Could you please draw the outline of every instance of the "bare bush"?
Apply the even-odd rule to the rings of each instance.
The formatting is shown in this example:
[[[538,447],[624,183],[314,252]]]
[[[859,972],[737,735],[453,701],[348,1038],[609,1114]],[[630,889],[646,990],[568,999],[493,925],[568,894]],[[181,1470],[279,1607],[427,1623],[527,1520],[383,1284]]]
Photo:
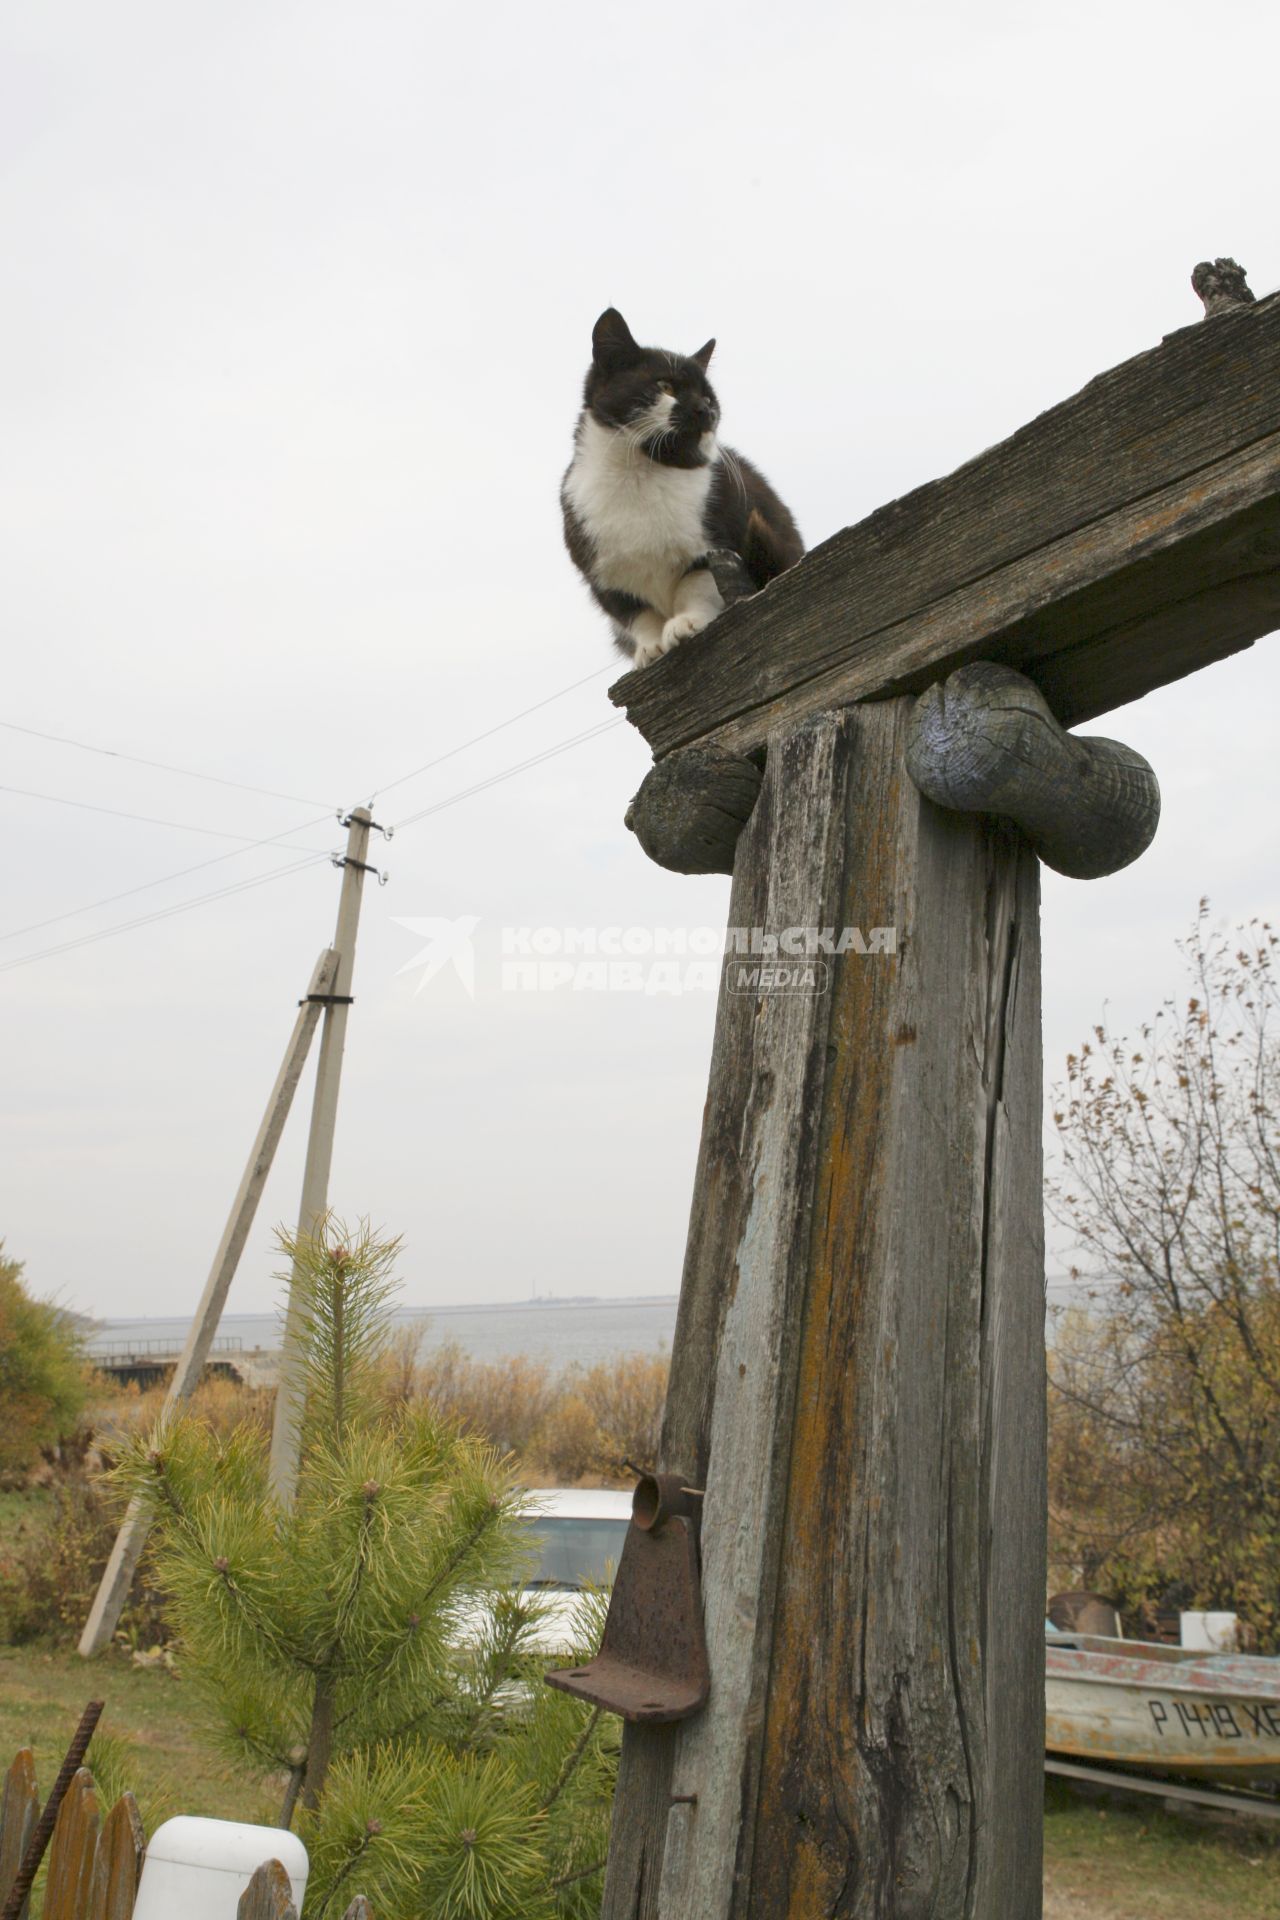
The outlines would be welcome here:
[[[543,1361],[517,1355],[490,1362],[473,1360],[457,1343],[447,1343],[420,1356],[420,1329],[407,1329],[390,1347],[382,1367],[382,1391],[389,1404],[405,1404],[417,1397],[426,1400],[439,1413],[515,1457],[527,1478],[571,1482],[625,1477],[624,1460],[646,1465],[656,1461],[669,1362],[665,1353],[624,1354],[588,1367],[571,1366],[557,1374]]]
[[[1130,1040],[1101,1027],[1067,1064],[1068,1080],[1058,1114],[1063,1170],[1050,1195],[1081,1249],[1081,1276],[1096,1283],[1091,1310],[1061,1324],[1050,1357],[1051,1553],[1138,1609],[1176,1585],[1185,1604],[1236,1610],[1252,1622],[1268,1649],[1280,1646],[1280,984],[1275,971],[1277,937],[1265,922],[1215,935],[1204,904],[1183,949],[1193,991],[1182,1005],[1168,1004]]]

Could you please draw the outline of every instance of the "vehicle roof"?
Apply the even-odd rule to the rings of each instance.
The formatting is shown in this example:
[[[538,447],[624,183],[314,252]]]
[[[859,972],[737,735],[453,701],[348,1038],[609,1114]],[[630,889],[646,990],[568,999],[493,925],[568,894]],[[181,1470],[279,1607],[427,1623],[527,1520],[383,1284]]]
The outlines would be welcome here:
[[[531,1489],[528,1496],[531,1507],[536,1511],[551,1517],[582,1519],[629,1519],[632,1511],[632,1495],[629,1491],[585,1488],[571,1489],[552,1489]]]

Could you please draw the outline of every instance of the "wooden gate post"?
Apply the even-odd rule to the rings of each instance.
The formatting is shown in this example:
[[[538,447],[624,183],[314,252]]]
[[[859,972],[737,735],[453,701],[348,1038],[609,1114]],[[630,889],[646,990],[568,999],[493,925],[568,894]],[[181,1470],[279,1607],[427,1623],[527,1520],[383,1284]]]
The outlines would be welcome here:
[[[730,929],[816,929],[816,953],[727,953],[659,1464],[706,1488],[701,1548],[712,1697],[699,1717],[672,1728],[627,1728],[603,1912],[611,1920],[1034,1920],[1041,1910],[1045,1436],[1038,879],[1036,857],[1008,825],[939,810],[917,792],[904,768],[908,699],[820,714],[770,744],[763,791],[737,849]],[[771,989],[753,967],[813,968],[812,987]]]

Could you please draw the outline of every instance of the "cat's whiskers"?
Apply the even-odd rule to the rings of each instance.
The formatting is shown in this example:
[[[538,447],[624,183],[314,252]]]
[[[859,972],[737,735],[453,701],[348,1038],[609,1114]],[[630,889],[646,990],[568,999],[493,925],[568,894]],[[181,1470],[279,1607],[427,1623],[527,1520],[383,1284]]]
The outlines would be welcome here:
[[[738,460],[730,448],[718,444],[717,451],[721,461],[744,502],[748,496]]]

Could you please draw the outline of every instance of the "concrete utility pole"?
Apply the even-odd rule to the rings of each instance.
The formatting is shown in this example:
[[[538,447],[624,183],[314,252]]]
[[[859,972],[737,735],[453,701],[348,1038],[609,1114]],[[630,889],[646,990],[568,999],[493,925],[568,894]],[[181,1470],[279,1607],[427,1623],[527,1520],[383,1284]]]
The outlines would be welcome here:
[[[356,941],[369,836],[373,822],[368,808],[355,808],[347,821],[349,832],[333,947],[338,957],[333,989],[327,995],[298,1221],[299,1237],[313,1234],[327,1212],[329,1182]],[[292,1275],[276,1397],[270,1463],[271,1485],[280,1499],[291,1502],[296,1482],[300,1418],[302,1411],[300,1336],[301,1323],[296,1266]]]
[[[335,982],[339,955],[327,947],[319,957],[293,1027],[293,1031],[213,1260],[193,1323],[169,1386],[161,1416],[163,1423],[188,1399],[200,1379],[243,1248],[247,1240],[324,1003]],[[126,1512],[77,1648],[83,1657],[91,1657],[108,1645],[117,1627],[148,1532],[148,1523],[139,1502],[134,1500]]]

